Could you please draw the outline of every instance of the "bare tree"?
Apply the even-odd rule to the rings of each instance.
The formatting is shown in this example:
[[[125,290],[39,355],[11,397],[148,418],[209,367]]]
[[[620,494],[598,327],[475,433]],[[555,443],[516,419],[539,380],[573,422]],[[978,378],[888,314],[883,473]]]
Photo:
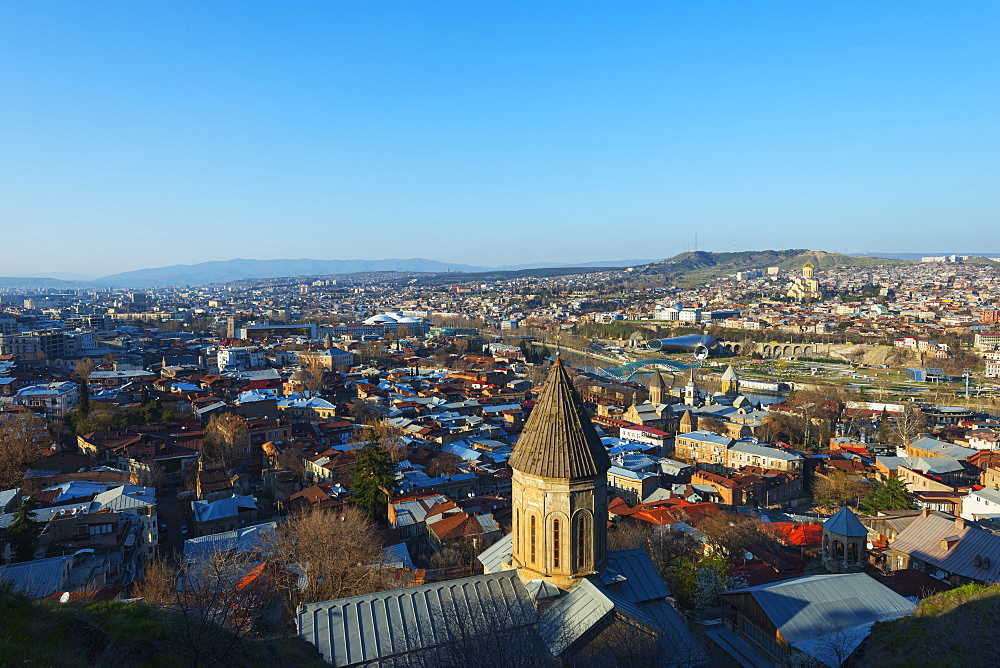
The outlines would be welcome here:
[[[919,408],[907,406],[901,414],[895,414],[888,419],[886,430],[890,445],[900,446],[904,445],[929,427],[929,418]]]
[[[225,413],[211,419],[204,432],[201,453],[206,468],[220,467],[229,468],[236,464],[240,458],[249,451],[249,431],[244,419],[232,413]]]
[[[20,412],[16,413],[0,413],[0,489],[7,489],[18,485],[31,462],[42,448],[47,446],[51,440],[46,428],[44,420],[30,413]]]
[[[714,417],[708,416],[707,417],[698,417],[698,426],[699,430],[709,431],[718,435],[728,437],[731,435],[726,423]]]
[[[819,506],[826,508],[832,508],[847,505],[857,507],[859,501],[870,488],[868,484],[839,471],[835,471],[827,475],[816,475],[812,484],[812,492],[814,499]]]
[[[326,367],[321,359],[317,356],[313,354],[300,354],[298,358],[299,364],[303,372],[303,385],[305,390],[314,395],[320,393],[325,386],[324,376]]]
[[[84,358],[76,363],[74,371],[74,375],[81,380],[85,382],[93,372],[96,365],[93,359],[89,358]]]
[[[147,566],[146,577],[135,587],[134,594],[150,605],[179,613],[183,622],[181,637],[184,651],[193,666],[210,666],[226,663],[238,643],[232,642],[232,635],[242,638],[256,635],[259,620],[280,590],[281,584],[274,575],[274,566],[268,562],[257,561],[254,555],[225,551],[217,551],[203,559],[175,567],[164,561],[155,561]]]
[[[609,549],[613,551],[639,548],[645,550],[660,575],[672,590],[676,589],[676,572],[679,563],[696,558],[701,549],[697,541],[688,534],[646,522],[625,520],[617,523],[608,534]]]
[[[386,576],[380,544],[375,527],[365,515],[355,508],[349,506],[339,510],[318,510],[280,524],[276,548],[282,559],[289,564],[296,564],[305,577],[305,587],[301,593],[301,602],[305,603],[335,599],[379,591],[385,588]]]

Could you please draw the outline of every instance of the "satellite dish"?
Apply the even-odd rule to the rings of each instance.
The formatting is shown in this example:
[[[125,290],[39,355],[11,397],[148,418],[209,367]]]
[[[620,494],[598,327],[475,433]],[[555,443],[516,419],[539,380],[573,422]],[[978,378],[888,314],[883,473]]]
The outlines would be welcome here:
[[[746,552],[745,555],[744,555],[747,560],[752,560],[754,559],[754,555],[752,553],[748,552]]]
[[[70,592],[66,591],[68,592],[63,592],[59,600],[60,603],[68,603],[70,600]]]

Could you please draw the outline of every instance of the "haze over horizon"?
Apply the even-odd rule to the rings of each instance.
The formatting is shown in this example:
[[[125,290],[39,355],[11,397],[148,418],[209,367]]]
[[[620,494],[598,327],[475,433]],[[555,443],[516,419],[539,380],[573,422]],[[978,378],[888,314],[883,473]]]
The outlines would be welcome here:
[[[409,6],[212,3],[175,2],[168,5],[97,2],[82,4],[8,3],[0,7],[0,137],[0,216],[8,249],[0,275],[104,274],[236,258],[424,258],[471,265],[564,264],[674,255],[696,246],[717,251],[798,248],[843,252],[947,253],[1000,248],[1000,130],[996,127],[999,5],[986,3],[949,6],[927,3],[721,6],[571,3],[516,8],[443,2]]]

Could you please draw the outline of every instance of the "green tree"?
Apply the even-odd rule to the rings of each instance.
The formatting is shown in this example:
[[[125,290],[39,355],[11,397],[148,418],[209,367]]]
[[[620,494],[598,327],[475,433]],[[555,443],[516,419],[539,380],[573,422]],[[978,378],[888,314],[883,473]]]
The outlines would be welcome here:
[[[703,554],[697,561],[688,561],[678,569],[677,576],[680,597],[689,605],[697,609],[706,609],[718,605],[720,593],[747,586],[742,579],[729,577],[727,573],[728,565],[725,556],[719,553]]]
[[[80,381],[78,409],[82,415],[87,416],[90,411],[90,399],[88,385],[86,378]]]
[[[876,513],[881,511],[917,509],[913,494],[908,491],[906,484],[901,478],[894,477],[880,483],[876,483],[875,488],[867,497],[861,506],[866,513]]]
[[[6,531],[6,542],[12,547],[13,557],[13,562],[19,562],[31,560],[34,554],[38,538],[43,528],[43,523],[35,519],[33,509],[37,505],[33,496],[28,496],[13,514],[12,520]]]
[[[390,455],[380,447],[373,433],[368,441],[360,448],[359,457],[351,472],[351,480],[353,496],[356,506],[360,509],[373,521],[381,527],[387,523],[389,497],[396,486],[396,480]]]

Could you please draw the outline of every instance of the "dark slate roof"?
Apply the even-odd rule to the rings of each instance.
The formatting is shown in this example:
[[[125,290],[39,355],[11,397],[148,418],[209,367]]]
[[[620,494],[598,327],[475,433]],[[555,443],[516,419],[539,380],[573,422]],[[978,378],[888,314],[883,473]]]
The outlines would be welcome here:
[[[526,474],[549,478],[576,478],[604,476],[610,467],[610,459],[572,384],[571,380],[561,360],[557,358],[509,460],[511,468]]]
[[[868,532],[866,528],[848,507],[844,506],[836,513],[824,522],[823,527],[825,531],[847,537],[860,537],[867,536]]]

